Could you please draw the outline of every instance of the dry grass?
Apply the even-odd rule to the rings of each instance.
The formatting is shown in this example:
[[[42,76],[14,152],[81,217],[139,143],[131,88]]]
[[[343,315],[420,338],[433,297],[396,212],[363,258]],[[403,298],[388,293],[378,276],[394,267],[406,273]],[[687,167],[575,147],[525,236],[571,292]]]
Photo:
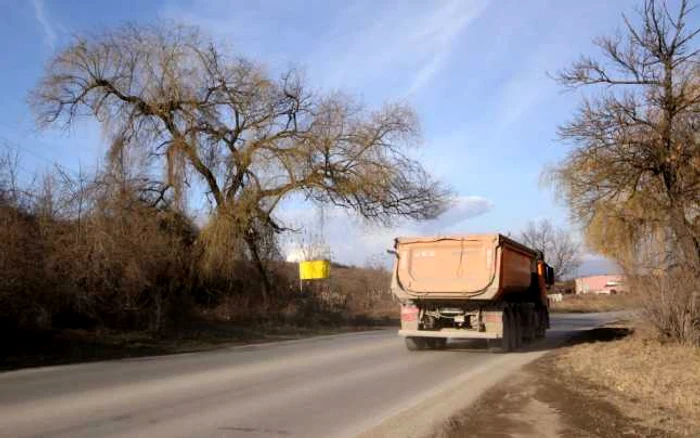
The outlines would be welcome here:
[[[599,312],[625,310],[630,310],[638,307],[638,302],[635,296],[631,294],[619,294],[615,295],[565,295],[562,302],[551,302],[551,311],[561,313],[578,313]]]
[[[562,373],[575,374],[608,391],[612,391],[612,396],[608,400],[618,399],[616,403],[625,414],[639,418],[651,427],[656,427],[683,434],[691,430],[700,430],[700,349],[676,344],[664,344],[638,331],[634,334],[621,339],[608,342],[583,343],[566,348],[555,357],[555,365]]]
[[[700,272],[687,266],[684,268],[666,272],[657,271],[656,275],[650,276],[638,276],[630,277],[630,282],[636,290],[640,291],[642,315],[648,327],[652,328],[655,336],[667,341],[676,342],[691,346],[700,347],[700,292]]]
[[[618,324],[584,332],[569,341],[567,345],[529,364],[486,392],[472,405],[452,418],[436,431],[432,438],[505,437],[539,438],[546,437],[648,437],[653,438],[698,437],[700,429],[700,350],[677,344],[663,344],[650,338],[639,330],[632,331],[629,324]]]

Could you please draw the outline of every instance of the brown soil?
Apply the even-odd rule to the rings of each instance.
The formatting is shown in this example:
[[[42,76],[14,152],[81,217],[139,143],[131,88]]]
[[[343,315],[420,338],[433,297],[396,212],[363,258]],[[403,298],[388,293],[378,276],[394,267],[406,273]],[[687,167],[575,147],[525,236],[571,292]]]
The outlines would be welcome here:
[[[656,399],[643,401],[633,395],[612,389],[582,372],[573,371],[562,366],[570,353],[603,345],[612,348],[631,341],[622,338],[630,331],[619,327],[606,327],[589,332],[572,341],[570,346],[532,363],[516,374],[487,392],[471,407],[452,419],[435,436],[444,438],[473,437],[503,438],[510,437],[677,437],[700,436],[697,419],[678,409],[667,399],[665,405]],[[700,376],[692,376],[697,381]]]

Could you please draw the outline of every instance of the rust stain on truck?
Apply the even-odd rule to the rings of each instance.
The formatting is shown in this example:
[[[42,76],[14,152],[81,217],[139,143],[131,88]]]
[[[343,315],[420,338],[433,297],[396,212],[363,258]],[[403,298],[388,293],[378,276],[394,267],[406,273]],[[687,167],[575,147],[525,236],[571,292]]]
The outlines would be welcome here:
[[[401,303],[401,329],[399,334],[405,337],[407,346],[411,350],[435,349],[444,347],[448,338],[472,339],[477,338],[499,341],[503,350],[510,351],[519,347],[522,343],[543,336],[549,325],[547,291],[553,280],[553,271],[544,261],[544,255],[500,234],[470,234],[440,237],[402,237],[395,239],[395,259],[391,289]]]

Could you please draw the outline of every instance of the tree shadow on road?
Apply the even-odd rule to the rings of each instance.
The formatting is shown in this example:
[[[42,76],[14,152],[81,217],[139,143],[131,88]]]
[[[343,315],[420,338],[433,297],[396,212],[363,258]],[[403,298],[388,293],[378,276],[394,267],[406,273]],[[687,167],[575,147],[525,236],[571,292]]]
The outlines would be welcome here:
[[[587,343],[604,342],[609,342],[621,339],[632,334],[634,330],[628,327],[614,326],[606,326],[588,330],[581,330],[570,336],[561,332],[555,332],[549,333],[545,339],[537,340],[531,343],[526,344],[512,353],[527,352],[548,351],[564,347]],[[476,353],[499,352],[500,341],[496,340],[489,341],[481,339],[466,340],[450,340],[445,351],[468,353]]]

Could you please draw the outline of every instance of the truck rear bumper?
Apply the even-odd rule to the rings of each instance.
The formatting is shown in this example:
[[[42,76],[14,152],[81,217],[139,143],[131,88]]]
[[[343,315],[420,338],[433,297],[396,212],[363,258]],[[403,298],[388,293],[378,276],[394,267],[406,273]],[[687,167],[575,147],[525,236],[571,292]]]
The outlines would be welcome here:
[[[451,329],[443,329],[432,331],[424,330],[399,330],[399,336],[408,337],[423,337],[438,338],[461,339],[498,339],[502,338],[502,334],[495,332],[480,332],[467,330]]]

